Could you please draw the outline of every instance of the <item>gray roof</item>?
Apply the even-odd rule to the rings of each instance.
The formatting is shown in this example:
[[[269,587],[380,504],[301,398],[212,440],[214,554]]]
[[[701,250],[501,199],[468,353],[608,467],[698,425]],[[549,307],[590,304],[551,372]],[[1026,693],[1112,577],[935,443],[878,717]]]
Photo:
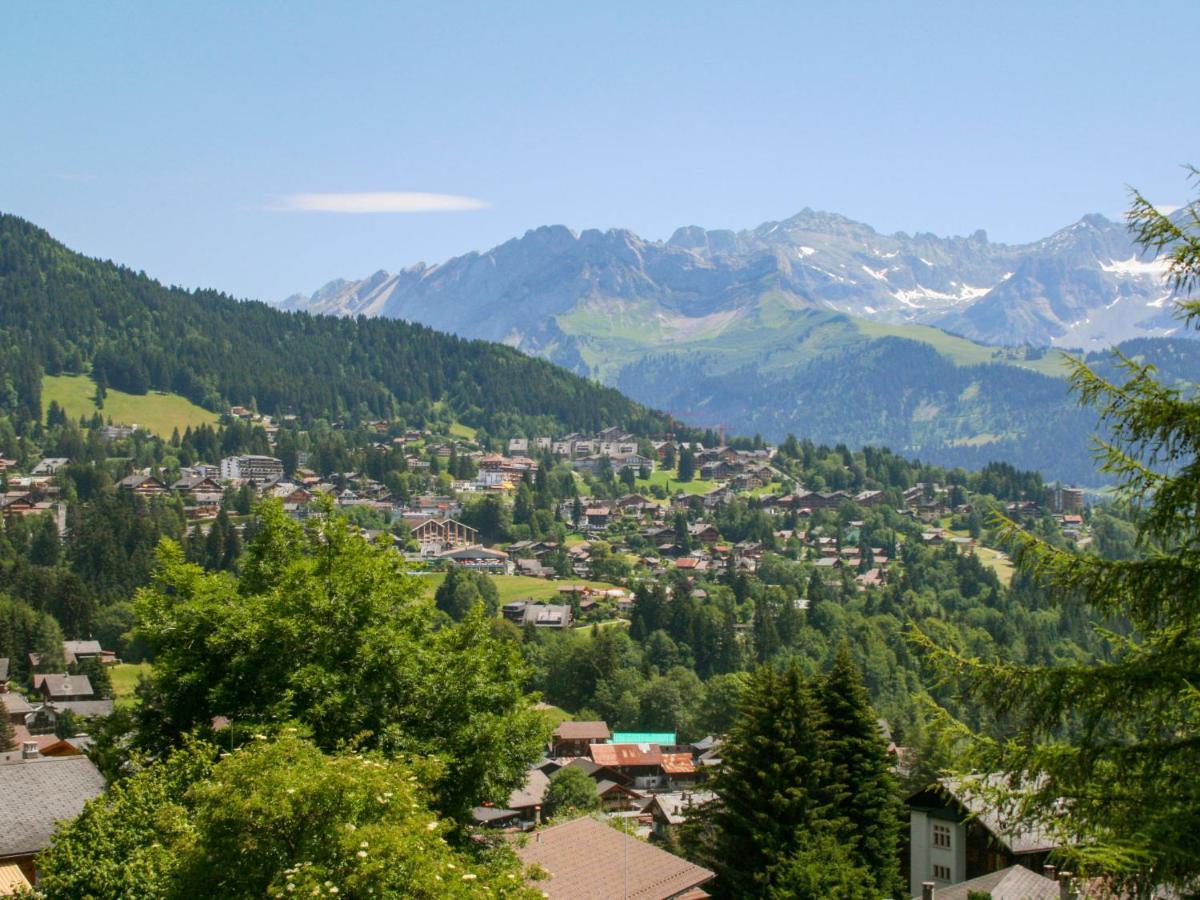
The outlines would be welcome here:
[[[509,809],[521,809],[541,805],[549,785],[549,778],[541,769],[533,768],[528,773],[525,786],[511,794],[506,804]]]
[[[1059,883],[1034,872],[1020,865],[1016,865],[944,888],[937,888],[936,900],[967,900],[972,891],[990,894],[991,900],[1058,900],[1060,893]]]
[[[54,674],[45,674],[41,680],[40,688],[44,693],[48,692],[51,698],[62,696],[94,696],[94,691],[89,679],[84,675]]]
[[[69,710],[78,716],[86,718],[95,717],[105,717],[113,714],[114,708],[114,701],[110,699],[99,699],[95,700],[71,701],[52,701],[51,706],[59,711]]]
[[[990,833],[1014,854],[1020,855],[1056,849],[1060,842],[1043,823],[1022,815],[1016,799],[1002,799],[1010,793],[1014,798],[1036,789],[1037,784],[1011,785],[1005,775],[992,774],[985,776],[971,776],[958,779],[942,778],[935,787],[952,798]]]
[[[103,651],[99,641],[93,640],[73,640],[73,641],[63,641],[64,652],[77,655],[81,654],[88,655],[100,655]]]
[[[0,764],[0,858],[35,854],[47,846],[58,820],[74,818],[81,812],[86,801],[97,796],[104,790],[105,782],[98,770],[86,756],[78,755],[27,760]]]
[[[669,824],[675,825],[685,821],[691,811],[715,799],[715,794],[709,791],[688,791],[684,792],[670,792],[656,793],[651,800],[652,804],[656,804],[666,817]]]

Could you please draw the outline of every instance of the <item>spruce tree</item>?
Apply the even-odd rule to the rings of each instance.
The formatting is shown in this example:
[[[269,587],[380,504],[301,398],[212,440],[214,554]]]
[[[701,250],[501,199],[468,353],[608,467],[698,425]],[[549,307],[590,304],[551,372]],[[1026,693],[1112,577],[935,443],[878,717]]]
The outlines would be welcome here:
[[[830,760],[839,795],[839,811],[846,821],[845,845],[854,861],[868,870],[881,896],[899,896],[903,889],[898,866],[903,806],[899,794],[899,785],[892,773],[886,748],[865,685],[847,644],[843,643],[839,648],[830,671],[822,683],[820,695],[829,731]]]
[[[1115,626],[1105,634],[1111,648],[1105,659],[1035,666],[981,661],[936,645],[928,636],[918,634],[945,671],[989,706],[1006,731],[975,736],[961,769],[1010,774],[991,799],[1054,832],[1072,866],[1121,878],[1130,896],[1148,896],[1158,885],[1193,892],[1200,876],[1200,508],[1200,408],[1194,385],[1166,385],[1158,380],[1153,367],[1119,355],[1125,378],[1108,380],[1080,360],[1072,360],[1071,384],[1083,403],[1098,408],[1106,436],[1098,440],[1102,470],[1116,480],[1116,498],[1137,512],[1139,553],[1133,559],[1110,559],[1062,548],[1008,520],[1001,522],[1021,573],[1041,583],[1057,603],[1086,604],[1097,619]],[[1143,249],[1164,253],[1170,276],[1181,297],[1200,285],[1200,200],[1169,217],[1136,192],[1128,220]],[[1200,297],[1177,302],[1178,313],[1193,327],[1200,316]]]
[[[770,886],[770,870],[786,862],[816,836],[832,831],[833,801],[827,734],[822,708],[802,673],[794,663],[783,673],[764,666],[751,674],[740,705],[740,715],[723,749],[724,764],[714,783],[715,799],[709,820],[710,857],[704,860],[718,873],[717,893],[725,897],[763,896]]]
[[[690,449],[685,447],[679,454],[678,465],[678,481],[686,483],[692,481],[695,474],[695,459],[694,455]]]

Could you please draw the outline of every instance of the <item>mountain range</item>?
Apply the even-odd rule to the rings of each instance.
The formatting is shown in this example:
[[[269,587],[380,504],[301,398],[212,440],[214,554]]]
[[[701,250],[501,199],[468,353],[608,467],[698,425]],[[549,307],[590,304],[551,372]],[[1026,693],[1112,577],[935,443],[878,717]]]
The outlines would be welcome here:
[[[1092,214],[1040,241],[1020,246],[991,242],[982,230],[966,238],[883,233],[839,215],[806,210],[789,219],[742,232],[679,228],[667,241],[647,241],[626,230],[573,232],[562,226],[540,227],[484,253],[469,253],[432,267],[422,264],[356,281],[332,281],[309,296],[288,297],[284,308],[336,315],[401,318],[470,337],[499,341],[617,387],[630,396],[694,423],[779,439],[789,432],[827,442],[884,444],[944,464],[980,465],[993,457],[1040,470],[1051,477],[1095,482],[1088,440],[1096,420],[1069,397],[1060,347],[1091,354],[1131,340],[1138,354],[1187,380],[1197,351],[1174,312],[1161,264],[1140,254],[1123,225]]]
[[[652,327],[658,344],[680,343],[734,329],[767,296],[792,308],[837,312],[877,322],[929,324],[982,343],[1100,349],[1137,337],[1168,336],[1179,332],[1160,262],[1142,258],[1123,225],[1092,214],[1043,240],[1018,246],[991,242],[981,230],[968,237],[941,238],[930,234],[880,234],[869,226],[835,214],[806,210],[789,219],[742,232],[680,228],[666,242],[648,241],[627,230],[573,232],[562,226],[541,227],[484,253],[470,253],[431,267],[421,263],[397,272],[380,271],[361,281],[333,280],[309,296],[295,295],[284,300],[285,307],[339,315],[365,315],[407,319],[469,336],[503,341],[526,351],[572,361],[572,346],[595,335],[597,317],[610,319],[609,327]]]

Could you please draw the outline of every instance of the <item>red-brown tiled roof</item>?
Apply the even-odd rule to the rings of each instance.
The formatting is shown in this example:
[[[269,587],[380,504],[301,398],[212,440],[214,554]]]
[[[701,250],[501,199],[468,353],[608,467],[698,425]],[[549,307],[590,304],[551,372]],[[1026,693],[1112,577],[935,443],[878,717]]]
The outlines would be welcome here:
[[[593,744],[588,748],[593,761],[600,765],[617,767],[626,766],[656,766],[661,764],[663,755],[658,744]]]
[[[661,766],[664,773],[670,775],[694,774],[696,770],[691,753],[661,753]]]

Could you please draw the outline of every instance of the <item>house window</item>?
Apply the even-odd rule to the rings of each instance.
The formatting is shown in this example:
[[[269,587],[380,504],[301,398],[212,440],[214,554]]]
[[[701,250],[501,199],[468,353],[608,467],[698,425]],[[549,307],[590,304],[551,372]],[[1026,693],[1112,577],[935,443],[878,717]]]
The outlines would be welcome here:
[[[933,867],[933,876],[936,881],[949,882],[951,879],[950,867],[936,864]]]
[[[948,849],[951,847],[951,829],[947,826],[938,824],[934,824],[932,828],[932,842],[934,847]]]

